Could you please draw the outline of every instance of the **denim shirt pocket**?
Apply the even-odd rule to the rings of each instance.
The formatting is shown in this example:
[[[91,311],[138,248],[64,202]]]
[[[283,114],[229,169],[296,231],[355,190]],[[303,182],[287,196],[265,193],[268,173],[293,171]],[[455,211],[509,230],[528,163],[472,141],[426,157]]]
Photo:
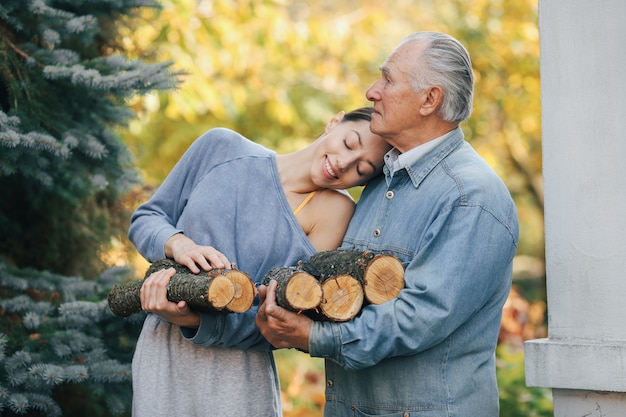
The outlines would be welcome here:
[[[428,408],[420,411],[412,410],[400,410],[394,411],[386,409],[375,409],[360,407],[352,407],[353,413],[353,417],[446,417],[450,415],[445,411],[432,409]]]
[[[384,417],[408,417],[412,415],[410,413],[405,411],[401,411],[393,412],[389,414],[388,413],[382,414],[373,414],[367,413],[358,408],[354,408],[354,412],[353,416],[356,417],[369,417],[373,416]]]

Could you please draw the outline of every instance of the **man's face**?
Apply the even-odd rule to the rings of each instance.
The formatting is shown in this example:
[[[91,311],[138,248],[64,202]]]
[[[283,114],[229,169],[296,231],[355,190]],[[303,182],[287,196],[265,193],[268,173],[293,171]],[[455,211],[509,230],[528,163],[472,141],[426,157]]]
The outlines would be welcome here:
[[[419,42],[413,42],[401,46],[394,50],[381,67],[381,78],[372,85],[366,92],[367,99],[373,102],[375,111],[370,124],[372,132],[383,136],[388,142],[402,151],[403,138],[410,135],[419,128],[421,119],[420,112],[421,101],[423,98],[423,94],[415,92],[411,84],[410,74],[415,72],[419,65],[419,56],[422,47]]]

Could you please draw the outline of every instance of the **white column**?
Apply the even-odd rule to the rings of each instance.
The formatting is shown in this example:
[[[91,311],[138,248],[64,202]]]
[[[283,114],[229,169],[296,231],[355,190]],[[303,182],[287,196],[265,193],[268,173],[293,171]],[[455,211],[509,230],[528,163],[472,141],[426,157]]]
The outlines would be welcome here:
[[[548,338],[525,342],[526,385],[553,388],[555,416],[626,416],[626,350],[626,0],[539,0],[543,144],[543,170],[545,190],[545,229],[548,308]]]

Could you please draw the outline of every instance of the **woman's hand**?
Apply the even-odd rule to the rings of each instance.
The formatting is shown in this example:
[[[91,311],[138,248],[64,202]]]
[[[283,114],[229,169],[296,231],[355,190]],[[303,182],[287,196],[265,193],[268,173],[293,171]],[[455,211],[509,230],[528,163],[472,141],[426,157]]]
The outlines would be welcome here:
[[[145,279],[140,291],[140,297],[142,310],[156,314],[169,322],[183,327],[196,328],[200,326],[200,315],[190,310],[185,300],[177,303],[172,302],[167,299],[167,286],[170,280],[175,274],[175,268],[169,268],[154,272],[150,276]]]
[[[178,263],[187,266],[190,270],[196,274],[200,272],[198,266],[204,270],[207,271],[213,268],[230,268],[231,264],[226,256],[211,246],[204,246],[198,245],[188,237],[181,233],[178,233],[167,240],[165,246],[165,253],[168,258],[172,258]]]

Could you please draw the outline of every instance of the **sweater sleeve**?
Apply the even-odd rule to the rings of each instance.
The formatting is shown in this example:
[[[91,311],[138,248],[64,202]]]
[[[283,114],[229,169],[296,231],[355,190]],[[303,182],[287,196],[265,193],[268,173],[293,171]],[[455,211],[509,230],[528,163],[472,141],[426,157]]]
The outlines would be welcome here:
[[[178,221],[185,207],[190,194],[196,185],[210,168],[211,140],[211,130],[195,141],[188,149],[150,199],[138,207],[131,217],[128,236],[142,256],[151,262],[165,258],[165,243],[171,236],[182,231],[177,228]]]
[[[181,328],[181,334],[186,339],[201,347],[211,346],[215,346],[262,351],[268,351],[274,349],[272,345],[265,339],[256,326],[255,321],[258,306],[254,306],[245,313],[221,315],[219,314],[201,314],[201,323],[198,329],[185,328]]]

